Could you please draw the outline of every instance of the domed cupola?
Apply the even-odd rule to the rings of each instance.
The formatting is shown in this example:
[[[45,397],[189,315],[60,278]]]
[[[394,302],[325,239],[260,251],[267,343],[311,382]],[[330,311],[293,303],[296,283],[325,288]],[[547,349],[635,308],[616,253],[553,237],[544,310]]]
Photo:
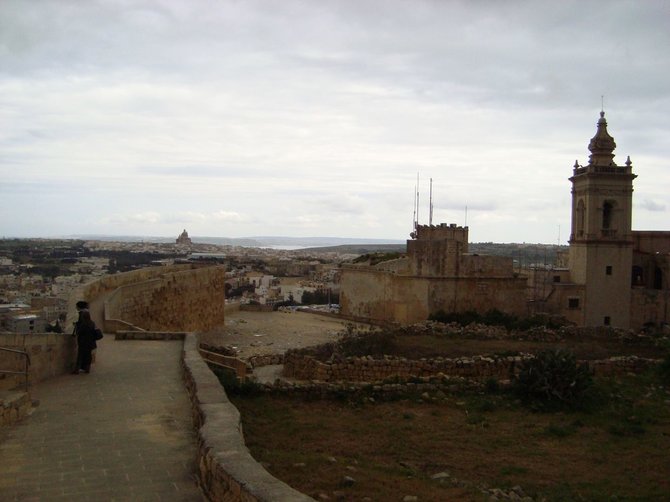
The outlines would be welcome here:
[[[597,126],[597,131],[595,135],[590,141],[588,148],[591,153],[589,160],[589,165],[606,166],[616,166],[613,160],[614,156],[613,150],[617,147],[614,139],[609,134],[607,130],[607,123],[604,111],[601,111]]]

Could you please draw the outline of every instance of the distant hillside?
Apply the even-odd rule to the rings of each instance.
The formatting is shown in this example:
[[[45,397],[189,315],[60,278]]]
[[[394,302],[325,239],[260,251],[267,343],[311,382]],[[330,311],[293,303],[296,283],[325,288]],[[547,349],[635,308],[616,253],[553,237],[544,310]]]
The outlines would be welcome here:
[[[404,241],[388,239],[374,239],[327,237],[297,237],[275,236],[256,236],[241,238],[217,237],[189,235],[193,243],[250,247],[307,247],[326,247],[330,246],[367,244],[380,245],[392,244],[404,246]],[[121,236],[99,235],[75,235],[67,238],[87,240],[93,240],[119,242],[141,242],[164,243],[174,243],[177,237],[145,236]]]
[[[296,246],[312,248],[333,247],[352,245],[400,245],[404,246],[404,241],[400,240],[386,239],[343,238],[339,237],[295,237],[273,236],[253,236],[249,238],[266,246]]]
[[[517,266],[526,267],[530,265],[552,265],[556,263],[557,250],[567,250],[568,246],[562,246],[542,244],[510,243],[487,243],[469,243],[469,253],[477,254],[512,257]],[[402,252],[406,252],[406,244],[367,244],[345,245],[310,248],[302,250],[312,252],[335,252],[343,254],[357,254]]]

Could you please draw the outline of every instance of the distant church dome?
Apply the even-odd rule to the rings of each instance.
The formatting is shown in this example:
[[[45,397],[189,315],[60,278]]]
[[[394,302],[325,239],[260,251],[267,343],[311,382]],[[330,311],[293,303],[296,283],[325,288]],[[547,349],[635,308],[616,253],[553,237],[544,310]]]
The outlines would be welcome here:
[[[190,239],[186,230],[185,228],[183,231],[176,240],[176,244],[189,245],[193,244],[192,243],[191,239]]]

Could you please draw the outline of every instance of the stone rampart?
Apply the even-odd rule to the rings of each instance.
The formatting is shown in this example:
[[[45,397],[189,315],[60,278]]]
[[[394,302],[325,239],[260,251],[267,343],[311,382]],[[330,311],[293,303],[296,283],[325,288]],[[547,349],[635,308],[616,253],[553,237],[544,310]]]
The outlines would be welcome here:
[[[210,500],[237,502],[237,501],[252,502],[299,502],[313,500],[270,475],[250,454],[245,444],[242,432],[239,412],[229,400],[220,382],[202,359],[198,350],[198,341],[196,335],[187,335],[185,339],[182,363],[186,385],[191,397],[193,418],[198,432],[198,475],[201,488]]]
[[[75,289],[70,296],[68,303],[68,325],[77,320],[77,312],[75,306],[76,302],[80,300],[85,300],[90,302],[123,286],[156,278],[165,273],[190,270],[197,266],[189,263],[183,265],[175,265],[156,267],[148,267],[128,272],[106,275],[96,279]]]
[[[142,275],[131,272],[137,280],[147,276],[146,280],[122,284],[109,295],[105,303],[105,330],[110,331],[116,329],[128,330],[133,327],[150,331],[205,331],[224,324],[225,282],[225,267],[216,266],[212,267],[190,268],[183,270],[167,270],[163,267],[152,270],[153,275],[148,272]]]
[[[0,346],[3,347],[27,352],[30,358],[29,375],[29,383],[33,385],[44,380],[70,372],[76,358],[76,339],[68,334],[42,333],[20,334],[10,333],[0,334]],[[3,351],[0,351],[0,369],[11,371],[24,371],[24,358],[16,354]],[[21,387],[25,381],[24,375],[0,374],[0,390],[6,390]]]

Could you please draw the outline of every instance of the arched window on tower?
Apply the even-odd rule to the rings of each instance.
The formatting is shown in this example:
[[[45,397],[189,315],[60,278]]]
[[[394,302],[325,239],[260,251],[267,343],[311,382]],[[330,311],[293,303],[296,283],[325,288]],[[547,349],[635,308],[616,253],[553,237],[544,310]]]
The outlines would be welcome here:
[[[583,236],[584,232],[585,212],[584,200],[580,199],[577,206],[576,222],[577,228],[577,236]]]
[[[612,220],[613,205],[611,201],[606,201],[603,205],[603,210],[602,229],[610,229],[611,224]]]
[[[653,288],[659,290],[663,289],[663,272],[661,268],[657,267],[655,267],[654,276],[654,281]]]
[[[640,266],[634,265],[632,268],[632,275],[631,282],[632,286],[643,286],[644,284],[643,273],[643,268]]]
[[[602,214],[602,232],[603,236],[607,236],[612,237],[616,236],[615,214],[616,208],[616,202],[609,200],[603,203]]]

